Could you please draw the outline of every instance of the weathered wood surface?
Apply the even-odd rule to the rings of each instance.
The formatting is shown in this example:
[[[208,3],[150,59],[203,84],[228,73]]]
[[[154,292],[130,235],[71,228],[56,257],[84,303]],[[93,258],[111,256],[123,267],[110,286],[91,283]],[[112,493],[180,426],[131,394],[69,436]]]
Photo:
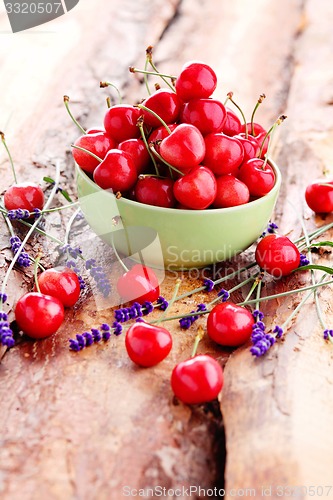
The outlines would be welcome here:
[[[304,307],[283,342],[265,360],[253,360],[245,347],[230,354],[203,340],[199,352],[210,352],[226,365],[221,404],[223,424],[217,406],[196,409],[174,404],[168,381],[173,364],[189,355],[195,331],[184,333],[171,324],[176,346],[169,358],[152,370],[137,370],[126,357],[122,337],[75,355],[67,351],[67,339],[76,333],[112,319],[110,310],[97,312],[93,298],[89,296],[67,315],[66,323],[55,337],[39,343],[25,341],[5,355],[0,366],[1,417],[0,492],[3,499],[122,499],[122,487],[144,488],[159,485],[169,487],[196,485],[207,488],[224,482],[224,430],[226,438],[225,488],[255,488],[259,497],[262,485],[330,485],[333,439],[330,430],[333,396],[331,379],[332,349],[323,343],[313,304]],[[36,179],[52,172],[57,158],[62,160],[62,183],[74,191],[72,160],[66,151],[77,133],[63,110],[62,95],[71,95],[74,113],[88,126],[102,122],[105,92],[98,89],[98,81],[107,77],[120,86],[128,99],[136,100],[145,94],[138,81],[127,73],[128,65],[142,66],[145,46],[152,43],[159,68],[175,72],[189,59],[204,59],[216,69],[220,83],[216,95],[221,98],[231,89],[248,114],[257,96],[264,91],[268,97],[259,114],[267,126],[281,111],[290,116],[281,133],[276,157],[285,177],[276,215],[282,231],[298,238],[302,229],[289,200],[307,219],[308,228],[324,223],[306,208],[302,197],[306,183],[332,165],[331,144],[333,131],[331,58],[333,38],[330,22],[333,13],[330,1],[260,0],[255,4],[242,1],[198,0],[83,2],[70,13],[37,32],[13,35],[1,33],[0,129],[5,129],[21,179]],[[265,307],[269,323],[281,323],[301,298],[295,296]],[[31,276],[15,271],[9,284],[10,305],[31,285]],[[3,150],[0,150],[1,192],[12,182]],[[10,254],[5,231],[1,231],[1,274],[5,272]],[[321,301],[328,323],[332,320],[331,290],[321,291]],[[274,290],[284,290],[307,281],[304,277],[294,277],[274,286]],[[188,310],[207,297],[201,295],[175,306],[175,310]],[[163,284],[162,293],[170,298],[175,281],[169,276]],[[195,287],[199,281],[183,276],[183,289]],[[114,278],[116,271],[111,257],[105,257]],[[0,30],[7,30],[5,16],[0,15]],[[55,217],[51,224],[58,225],[62,219]],[[46,253],[50,246],[40,243]]]

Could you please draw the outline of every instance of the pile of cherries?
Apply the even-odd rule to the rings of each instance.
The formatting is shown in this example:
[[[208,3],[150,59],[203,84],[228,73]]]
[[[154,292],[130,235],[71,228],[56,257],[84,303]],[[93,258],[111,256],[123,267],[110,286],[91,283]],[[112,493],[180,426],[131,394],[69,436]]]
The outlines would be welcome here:
[[[266,157],[270,136],[261,125],[252,121],[242,123],[235,112],[218,100],[211,97],[217,85],[217,78],[213,69],[203,62],[189,61],[182,69],[174,84],[170,84],[168,88],[159,88],[139,105],[123,104],[114,105],[107,110],[104,120],[104,129],[90,129],[76,140],[72,152],[76,162],[102,189],[111,189],[124,197],[143,203],[160,207],[201,210],[209,208],[223,208],[245,204],[252,200],[266,195],[275,184],[275,174]],[[233,95],[229,92],[227,100],[233,102]],[[257,103],[263,102],[263,94]],[[131,67],[132,72],[140,71]]]

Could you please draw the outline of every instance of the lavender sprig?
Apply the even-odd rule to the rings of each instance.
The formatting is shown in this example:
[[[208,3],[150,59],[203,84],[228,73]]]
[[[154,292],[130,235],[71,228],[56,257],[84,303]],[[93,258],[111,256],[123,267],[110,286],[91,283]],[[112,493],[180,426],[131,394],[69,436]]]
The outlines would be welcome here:
[[[81,334],[77,334],[75,339],[69,339],[69,350],[76,352],[80,351],[85,348],[90,346],[95,343],[98,343],[102,340],[106,342],[110,339],[112,334],[119,336],[122,332],[122,327],[119,322],[114,322],[111,326],[105,323],[100,326],[99,329],[93,327],[89,332],[87,331]]]
[[[17,264],[23,267],[29,267],[30,265],[30,258],[28,253],[24,251],[21,251],[21,252],[17,259]],[[10,241],[11,247],[14,255],[18,252],[22,244],[22,242],[18,236],[11,236]]]
[[[300,260],[299,267],[305,266],[310,264],[310,261],[304,254],[300,253]]]
[[[211,292],[214,288],[215,284],[213,280],[206,278],[203,283],[204,287],[207,292]]]
[[[97,288],[102,294],[105,298],[108,297],[111,291],[111,286],[108,279],[106,274],[102,267],[98,265],[95,259],[88,259],[85,264],[86,268],[89,272],[91,276],[94,280],[96,284]]]
[[[200,316],[194,313],[200,312],[207,311],[207,307],[205,304],[201,303],[202,304],[198,304],[196,311],[191,311],[192,315],[186,317],[179,320],[180,327],[185,330],[190,328],[194,322],[198,320]]]
[[[7,314],[3,312],[0,312],[0,344],[9,348],[13,347],[15,345],[15,341],[13,337],[13,332],[10,327]],[[2,302],[6,302],[7,298],[4,301],[2,297]]]

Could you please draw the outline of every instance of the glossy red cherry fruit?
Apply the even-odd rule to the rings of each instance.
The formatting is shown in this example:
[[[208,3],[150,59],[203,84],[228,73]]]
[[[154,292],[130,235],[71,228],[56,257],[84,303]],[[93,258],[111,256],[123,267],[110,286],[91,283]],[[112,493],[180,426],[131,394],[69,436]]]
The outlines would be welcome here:
[[[168,208],[173,208],[176,201],[173,192],[173,188],[174,182],[168,178],[159,178],[151,176],[143,176],[138,178],[135,188],[135,197],[136,201],[149,205]]]
[[[204,136],[210,133],[221,132],[223,128],[227,115],[225,107],[220,101],[211,99],[194,99],[186,103],[181,112],[181,120],[182,122],[191,124],[197,127]]]
[[[195,126],[188,124],[181,124],[176,127],[173,132],[161,141],[160,148],[160,153],[164,160],[184,172],[200,164],[205,155],[205,144],[204,139],[200,131]]]
[[[250,159],[255,158],[259,156],[260,148],[258,141],[252,136],[248,135],[247,139],[245,135],[246,134],[241,133],[233,137],[236,138],[241,142],[244,149],[244,154],[243,163],[249,160]]]
[[[254,321],[252,314],[246,308],[227,302],[215,306],[209,314],[207,321],[207,332],[210,338],[220,345],[227,346],[233,346],[235,347],[244,344],[250,338]]]
[[[224,208],[236,206],[248,203],[250,198],[250,194],[248,189],[246,185],[241,181],[235,177],[231,175],[224,175],[216,179],[217,185],[217,193],[213,205],[216,208]]]
[[[198,355],[176,365],[172,373],[171,380],[171,387],[176,397],[185,404],[199,404],[212,401],[217,398],[223,386],[223,370],[219,363],[214,359],[207,355]]]
[[[120,104],[111,107],[106,113],[104,120],[104,126],[106,131],[115,141],[120,142],[132,138],[136,138],[140,136],[140,131],[137,126],[137,122],[142,113],[140,109],[130,105],[124,104]]]
[[[145,367],[152,367],[159,363],[167,357],[172,347],[172,338],[170,332],[163,327],[151,325],[143,322],[137,322],[130,327],[126,334],[125,341],[126,350],[131,360],[140,366]]]
[[[166,123],[171,123],[177,121],[182,104],[178,96],[174,91],[167,89],[159,89],[147,98],[143,103],[143,105],[153,111]],[[161,121],[148,111],[142,110],[145,124],[151,127],[156,128],[161,126]]]
[[[15,210],[20,208],[32,212],[34,208],[42,209],[44,205],[44,194],[40,186],[33,183],[27,182],[15,184],[8,188],[4,195],[4,205],[7,210]]]
[[[240,120],[236,113],[232,110],[226,106],[226,110],[227,114],[224,126],[222,131],[225,135],[232,136],[236,135],[242,132],[242,125]]]
[[[206,153],[203,162],[204,165],[209,168],[217,175],[232,174],[237,175],[239,166],[242,164],[244,156],[244,149],[241,142],[237,139],[221,133],[213,133],[215,134],[210,134],[205,137]]]
[[[295,269],[299,267],[300,261],[300,253],[295,245],[291,242],[289,238],[275,234],[271,234],[266,236],[258,243],[255,254],[255,259],[259,266],[270,274],[276,277],[282,277],[291,274]]]
[[[307,186],[305,194],[305,198],[308,205],[314,212],[319,213],[328,213],[333,211],[333,181],[329,181],[322,179],[314,182]]]
[[[147,168],[150,162],[150,156],[144,143],[142,139],[129,139],[122,142],[118,145],[118,149],[122,150],[129,154],[132,158],[135,164],[138,175],[144,172]]]
[[[190,61],[183,66],[182,70],[177,79],[175,85],[177,94],[185,103],[193,99],[202,98],[209,98],[215,89],[217,84],[217,78],[215,73],[211,67],[204,63],[199,61]]]
[[[40,274],[38,278],[38,285],[42,294],[52,296],[60,300],[65,307],[73,307],[79,298],[80,292],[80,283],[78,277],[74,271],[64,266],[58,266],[60,267],[47,269]]]
[[[37,292],[30,292],[21,297],[18,301],[15,308],[15,318],[20,329],[26,334],[32,338],[37,339],[45,338],[53,334],[58,330],[62,323],[64,318],[64,307],[60,300],[54,297]]]
[[[160,142],[164,139],[170,135],[165,126],[161,126],[153,130],[148,139],[148,144],[153,143],[154,145],[155,150],[159,153],[160,153]],[[178,125],[179,124],[168,124],[168,128],[172,131],[171,132],[175,130]]]
[[[255,122],[253,123],[253,127],[254,133],[252,134],[252,126],[251,122],[249,122],[245,125],[247,126],[247,131],[249,135],[252,135],[256,138],[258,135],[263,134],[265,135],[266,134],[266,130],[260,124]],[[245,133],[246,129],[244,123],[241,126],[241,132],[244,133]]]
[[[137,171],[132,157],[126,152],[116,149],[111,149],[107,154],[103,161],[98,165],[93,174],[94,182],[103,189],[111,189],[115,192],[123,192],[128,191],[135,185],[137,178]]]
[[[85,149],[98,156],[99,158],[104,159],[106,155],[109,150],[116,147],[115,141],[105,133],[101,132],[95,132],[97,133],[92,133],[81,136],[75,141],[74,145]],[[98,160],[87,153],[83,151],[73,148],[72,154],[76,163],[86,172],[93,173],[95,169],[99,164]]]
[[[214,201],[216,196],[217,188],[216,180],[214,174],[207,167],[199,166],[194,168],[187,174],[177,180],[174,185],[174,196],[180,204],[186,207],[197,210],[202,210],[211,205]]]
[[[270,192],[273,187],[275,183],[275,175],[274,171],[270,165],[265,163],[264,159],[254,158],[242,164],[239,170],[238,177],[240,180],[246,184],[250,192],[251,196],[257,197],[261,197],[265,195]]]
[[[117,286],[117,291],[124,302],[131,302],[135,301],[141,304],[146,301],[154,302],[160,295],[159,283],[156,275],[153,270],[140,264],[137,264],[118,279]]]

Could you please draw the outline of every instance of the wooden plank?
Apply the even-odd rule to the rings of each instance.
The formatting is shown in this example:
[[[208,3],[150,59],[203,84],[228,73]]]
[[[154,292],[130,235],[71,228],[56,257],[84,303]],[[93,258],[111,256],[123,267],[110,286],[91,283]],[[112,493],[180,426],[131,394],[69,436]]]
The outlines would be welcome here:
[[[304,104],[305,98],[315,105],[322,102],[313,89],[320,76],[308,82],[314,56],[307,53],[318,36],[320,15],[329,20],[326,1],[318,12],[309,1],[308,27],[299,39],[300,30],[305,27],[302,6],[296,1],[259,0],[255,10],[249,2],[217,0],[206,1],[104,2],[97,0],[93,3],[83,2],[62,20],[56,21],[57,37],[40,34],[37,42],[28,35],[7,39],[14,61],[21,60],[27,86],[23,94],[17,68],[6,56],[0,86],[7,88],[0,116],[10,117],[14,95],[17,106],[8,127],[8,137],[23,178],[40,177],[51,170],[56,158],[62,159],[62,182],[73,192],[72,160],[63,152],[77,135],[63,110],[62,95],[68,93],[73,101],[73,109],[87,127],[101,122],[104,111],[103,99],[106,93],[98,89],[99,79],[110,78],[122,88],[130,101],[145,93],[138,81],[126,73],[129,65],[143,66],[144,48],[150,43],[155,46],[156,60],[160,68],[175,72],[189,59],[203,59],[216,68],[221,83],[216,94],[221,98],[231,89],[248,114],[260,92],[265,91],[268,96],[259,116],[266,125],[287,108],[291,123],[295,116],[303,117],[299,131],[286,123],[279,163],[289,165],[284,171],[286,179],[278,209],[279,221],[284,232],[300,226],[286,200],[297,195],[306,182],[303,176],[303,160],[309,166],[311,157],[302,156],[305,135],[312,130],[306,127],[309,110]],[[137,489],[159,485],[167,487],[197,485],[208,488],[223,480],[224,467],[222,422],[218,407],[190,408],[174,404],[169,384],[170,373],[175,363],[189,355],[195,331],[181,333],[175,323],[170,326],[175,338],[175,349],[167,360],[151,370],[137,370],[126,357],[122,337],[75,355],[67,351],[67,339],[75,333],[111,320],[111,310],[98,311],[91,295],[66,317],[66,322],[58,335],[41,343],[25,342],[8,353],[0,366],[2,410],[1,414],[0,491],[3,499],[73,498],[120,499],[125,484]],[[232,356],[205,340],[200,347],[200,352],[209,352],[226,365],[226,383],[221,402],[227,442],[226,488],[258,487],[269,482],[294,484],[306,476],[318,482],[328,470],[317,456],[328,421],[313,436],[320,438],[315,448],[318,467],[313,475],[310,470],[315,461],[303,457],[314,443],[303,439],[303,432],[313,431],[313,423],[322,419],[324,398],[330,406],[333,400],[329,383],[322,389],[321,378],[327,376],[331,354],[322,341],[301,330],[315,323],[313,308],[309,306],[302,324],[298,319],[297,335],[290,332],[282,348],[262,362],[256,363],[245,349],[237,350]],[[316,156],[317,163],[329,157],[329,137],[322,133],[325,114],[321,108],[316,115],[315,145],[323,146]],[[283,318],[298,300],[293,298],[267,308],[268,319]],[[22,293],[21,274],[15,272],[10,284],[11,302]],[[31,61],[29,50],[35,51],[45,43],[46,47],[38,49],[44,68],[43,79]],[[162,294],[172,296],[174,281],[170,275],[163,284]],[[195,288],[201,281],[183,276],[183,289]],[[191,310],[195,302],[191,299],[176,305],[175,311]],[[324,56],[328,54],[321,46],[319,68],[330,68]],[[297,285],[297,278],[279,285],[281,289]],[[306,405],[308,421],[303,408],[311,396],[320,406]],[[5,170],[3,190],[10,181],[7,166]],[[207,300],[204,293],[194,298],[198,302]],[[105,255],[105,263],[111,267],[112,256]],[[265,431],[265,440],[258,438],[258,429]],[[297,58],[305,66],[295,66],[295,46]],[[0,151],[0,165],[5,166],[4,153]],[[114,281],[117,271],[113,265],[110,275]],[[0,264],[3,273],[7,261],[3,259]],[[308,388],[301,381],[305,371]],[[37,165],[31,169],[31,157]],[[328,465],[329,451],[324,451]],[[313,38],[305,43],[311,31]]]

